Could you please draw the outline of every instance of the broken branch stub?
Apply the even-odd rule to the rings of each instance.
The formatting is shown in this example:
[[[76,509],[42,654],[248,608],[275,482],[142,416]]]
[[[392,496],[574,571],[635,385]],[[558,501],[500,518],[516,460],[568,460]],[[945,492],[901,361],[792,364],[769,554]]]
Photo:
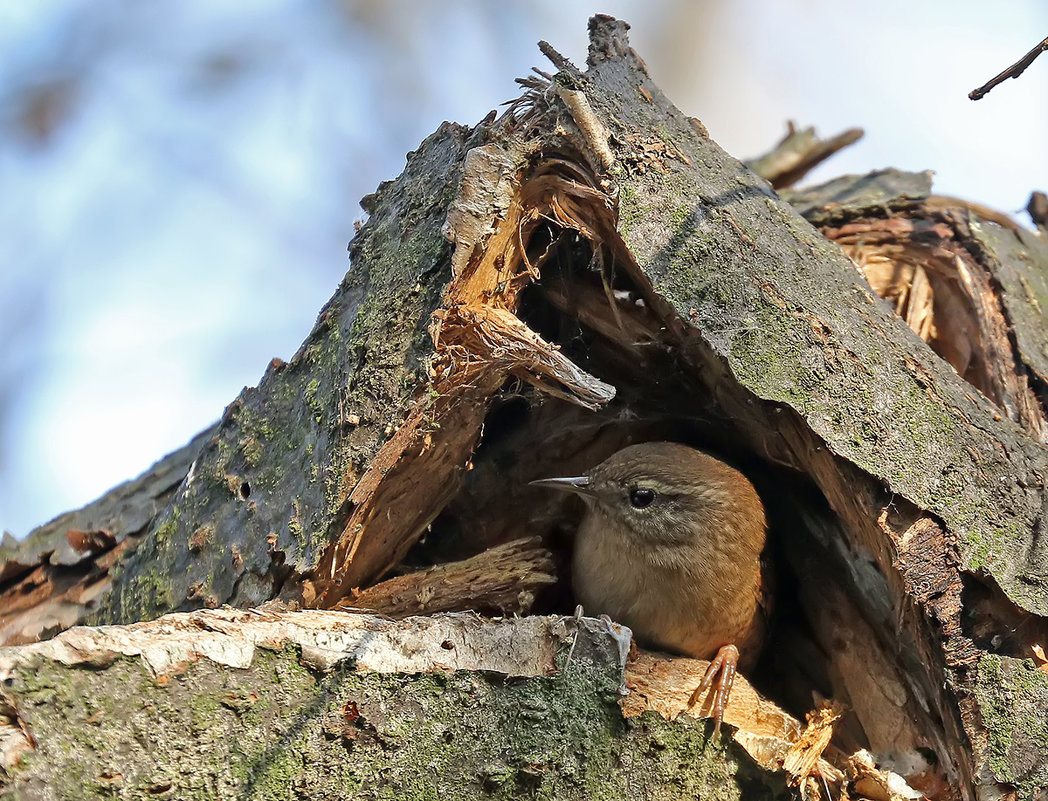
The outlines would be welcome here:
[[[833,202],[827,203],[823,186],[790,194],[827,238],[838,243],[867,279],[874,291],[888,302],[900,318],[971,385],[996,404],[1000,411],[1040,441],[1045,439],[1044,388],[1048,367],[1043,348],[1030,345],[1045,340],[1047,324],[1039,300],[1048,297],[1048,286],[1037,264],[1048,262],[1048,251],[1042,237],[1031,236],[1007,216],[962,200],[932,194],[930,177],[888,171],[832,181]],[[875,201],[864,195],[863,185],[876,179],[882,182],[882,194]],[[908,189],[894,194],[887,190],[894,184]]]
[[[194,437],[188,444],[162,458],[136,478],[123,483],[82,508],[63,514],[33,530],[23,541],[0,543],[0,646],[27,643],[45,638],[84,621],[111,589],[113,582],[112,568],[133,551],[177,491],[198,453],[214,432],[212,427]]]
[[[802,179],[814,168],[838,152],[862,138],[864,131],[859,128],[851,128],[826,140],[818,139],[812,126],[798,130],[790,121],[786,136],[769,152],[746,163],[748,167],[766,180],[777,190],[792,186]]]

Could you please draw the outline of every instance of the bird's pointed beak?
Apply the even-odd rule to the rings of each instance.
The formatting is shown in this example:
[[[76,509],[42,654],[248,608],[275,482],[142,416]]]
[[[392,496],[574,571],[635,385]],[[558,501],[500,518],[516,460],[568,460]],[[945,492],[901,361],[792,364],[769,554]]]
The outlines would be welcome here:
[[[596,494],[590,485],[590,479],[587,475],[577,477],[564,477],[540,479],[529,482],[529,485],[542,487],[579,494],[583,496],[592,497]]]

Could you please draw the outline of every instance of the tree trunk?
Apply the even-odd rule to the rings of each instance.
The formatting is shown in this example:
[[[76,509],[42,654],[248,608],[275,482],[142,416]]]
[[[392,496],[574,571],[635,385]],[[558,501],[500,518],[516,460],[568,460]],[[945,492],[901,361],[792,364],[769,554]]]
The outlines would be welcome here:
[[[1044,443],[1048,243],[982,208],[932,195],[926,177],[893,172],[851,177],[780,199],[759,176],[718,148],[699,123],[680,114],[651,81],[617,20],[595,16],[585,74],[544,45],[559,72],[522,80],[525,92],[505,114],[471,129],[446,124],[410,155],[403,175],[363,201],[370,217],[351,244],[352,268],[291,363],[273,362],[262,383],[233,402],[212,434],[176,457],[186,477],[138,543],[97,524],[96,537],[63,536],[83,558],[64,569],[38,540],[8,556],[4,599],[21,599],[17,617],[4,616],[8,641],[27,642],[40,633],[41,621],[133,622],[176,611],[229,604],[248,608],[274,598],[329,609],[378,598],[425,607],[440,578],[465,608],[567,612],[573,607],[564,577],[552,584],[577,509],[553,505],[528,480],[584,470],[628,442],[664,437],[717,451],[751,476],[767,504],[779,591],[773,638],[753,679],[760,692],[800,716],[820,705],[805,727],[785,722],[775,738],[743,714],[730,745],[687,764],[703,735],[681,722],[682,741],[644,740],[601,706],[601,744],[586,738],[584,768],[562,758],[530,761],[527,736],[497,715],[467,726],[464,684],[482,679],[448,668],[458,698],[446,730],[485,746],[508,737],[510,779],[478,782],[478,798],[527,795],[520,775],[538,774],[530,793],[594,798],[605,792],[580,775],[618,755],[607,782],[625,797],[680,797],[710,776],[732,798],[758,773],[784,770],[762,792],[783,794],[786,779],[806,793],[897,799],[916,789],[933,798],[1043,797],[1048,783],[1048,675],[1034,648],[1048,642],[1048,555],[1043,536],[1048,456]],[[622,709],[676,738],[679,729],[654,721],[685,709],[695,679],[685,660],[656,661],[641,652],[629,664],[608,660],[586,687],[596,697],[621,678],[631,690]],[[536,535],[545,543],[518,567],[528,593],[485,604],[467,591],[476,562],[429,572],[425,569]],[[292,704],[319,733],[332,703],[360,705],[392,692],[407,707],[431,709],[430,685],[409,674],[347,684],[344,670],[318,705],[301,693]],[[550,726],[535,742],[544,755],[580,737],[564,687],[543,678]],[[22,691],[17,681],[3,690],[11,715],[41,744],[28,704],[46,707],[60,696]],[[376,763],[352,750],[341,768],[360,782]],[[503,709],[515,692],[483,677],[485,699]],[[389,769],[368,792],[400,793]],[[259,673],[235,692],[271,693]],[[41,652],[25,647],[4,657],[25,666]],[[248,779],[232,772],[221,781],[245,794]],[[277,739],[293,758],[305,758],[299,740]],[[682,765],[672,776],[653,769],[647,759]],[[653,686],[675,687],[680,700],[668,705]],[[369,591],[393,570],[406,576]]]

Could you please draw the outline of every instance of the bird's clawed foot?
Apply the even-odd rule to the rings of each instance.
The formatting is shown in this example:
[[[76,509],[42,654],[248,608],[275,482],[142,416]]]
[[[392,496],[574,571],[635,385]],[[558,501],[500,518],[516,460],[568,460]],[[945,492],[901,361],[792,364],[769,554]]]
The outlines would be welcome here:
[[[739,651],[734,645],[728,644],[721,647],[711,661],[700,684],[693,693],[689,702],[689,706],[697,702],[704,692],[712,686],[714,690],[712,706],[710,712],[715,722],[714,737],[719,734],[722,720],[737,670],[739,658]]]

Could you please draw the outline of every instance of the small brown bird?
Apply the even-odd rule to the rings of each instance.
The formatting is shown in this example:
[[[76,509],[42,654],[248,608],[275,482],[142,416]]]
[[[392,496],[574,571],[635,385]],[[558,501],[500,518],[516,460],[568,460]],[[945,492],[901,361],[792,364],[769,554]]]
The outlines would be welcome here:
[[[741,473],[706,453],[678,443],[654,442],[625,447],[581,477],[541,479],[531,484],[578,493],[588,507],[575,539],[572,582],[578,600],[587,612],[605,614],[631,628],[641,643],[712,662],[692,699],[692,703],[717,679],[712,710],[718,732],[737,667],[748,669],[756,660],[765,631],[765,587],[761,559],[766,537],[765,509],[754,487]]]

